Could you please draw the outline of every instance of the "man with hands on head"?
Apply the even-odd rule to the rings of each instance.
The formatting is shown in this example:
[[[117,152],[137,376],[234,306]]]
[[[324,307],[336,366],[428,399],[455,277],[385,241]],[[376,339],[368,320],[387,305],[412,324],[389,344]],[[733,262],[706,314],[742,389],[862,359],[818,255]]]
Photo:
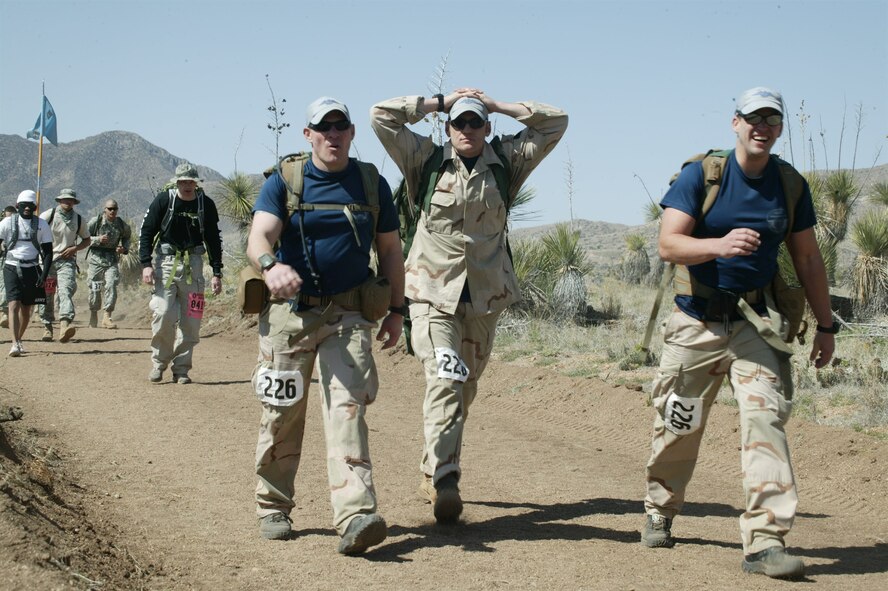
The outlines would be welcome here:
[[[377,103],[371,110],[371,126],[405,178],[408,195],[422,210],[405,265],[413,350],[423,365],[427,383],[423,410],[425,442],[421,463],[420,496],[431,504],[438,523],[455,523],[463,510],[458,483],[461,476],[460,457],[464,424],[493,345],[496,322],[503,310],[521,297],[507,249],[507,215],[510,202],[535,167],[552,151],[567,129],[568,115],[558,108],[534,101],[514,102],[497,101],[478,88],[462,87],[447,95],[399,97]],[[447,140],[442,146],[408,128],[433,112],[448,113],[445,129]],[[490,112],[511,117],[526,127],[518,133],[497,136],[487,143],[491,131]],[[426,164],[440,159],[441,166],[430,174]],[[423,189],[432,184],[430,197]]]

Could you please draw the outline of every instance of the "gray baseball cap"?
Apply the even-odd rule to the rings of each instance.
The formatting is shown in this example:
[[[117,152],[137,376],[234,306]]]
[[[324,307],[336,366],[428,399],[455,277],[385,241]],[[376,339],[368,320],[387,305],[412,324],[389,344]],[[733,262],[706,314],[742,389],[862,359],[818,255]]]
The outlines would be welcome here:
[[[747,115],[759,109],[768,108],[774,109],[783,115],[784,111],[782,95],[777,91],[764,87],[756,87],[745,91],[736,102],[736,109],[740,114]]]
[[[486,107],[482,101],[473,97],[460,97],[452,106],[449,113],[450,120],[457,119],[462,113],[471,112],[476,114],[484,121],[488,121],[488,112]]]
[[[327,114],[333,111],[338,111],[342,112],[346,119],[351,122],[350,114],[345,104],[335,98],[323,96],[317,99],[309,105],[306,111],[306,125],[316,125],[320,123]]]

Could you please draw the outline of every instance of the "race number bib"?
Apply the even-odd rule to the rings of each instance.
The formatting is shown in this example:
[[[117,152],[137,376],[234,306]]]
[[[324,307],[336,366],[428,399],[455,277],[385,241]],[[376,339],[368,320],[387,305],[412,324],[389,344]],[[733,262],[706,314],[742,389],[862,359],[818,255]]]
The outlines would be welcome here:
[[[276,406],[286,407],[291,406],[303,398],[303,376],[299,370],[276,370],[272,368],[262,367],[257,372],[255,383],[255,391],[258,398],[262,402]]]
[[[44,291],[46,295],[51,295],[56,293],[57,289],[57,277],[46,277],[44,284]]]
[[[681,397],[673,392],[667,397],[663,418],[667,429],[678,435],[685,435],[693,433],[700,428],[703,411],[703,402],[702,398],[687,398]]]
[[[467,379],[469,375],[469,370],[459,356],[453,349],[442,347],[436,347],[435,353],[437,364],[437,376],[440,378],[450,379],[464,383]]]
[[[193,292],[188,294],[188,306],[187,315],[192,318],[202,319],[205,305],[205,301],[204,294],[200,292]]]

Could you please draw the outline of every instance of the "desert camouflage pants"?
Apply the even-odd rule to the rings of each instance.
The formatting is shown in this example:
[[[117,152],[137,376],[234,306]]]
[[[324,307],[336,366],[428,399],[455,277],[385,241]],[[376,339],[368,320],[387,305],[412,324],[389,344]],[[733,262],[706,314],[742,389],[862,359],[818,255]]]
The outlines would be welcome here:
[[[317,330],[296,341],[292,338],[322,313],[317,307],[300,313],[291,312],[290,303],[271,304],[259,319],[259,362],[253,374],[254,393],[262,388],[256,376],[264,367],[280,371],[300,371],[304,395],[293,406],[276,406],[263,401],[256,453],[256,471],[258,478],[256,492],[257,514],[260,518],[278,511],[289,514],[294,506],[294,481],[300,463],[310,382],[316,364],[326,441],[327,467],[334,526],[341,536],[354,516],[376,512],[377,508],[365,415],[366,407],[375,400],[378,388],[378,375],[372,355],[371,329],[376,325],[362,318],[360,313],[335,306],[331,317]]]
[[[798,498],[784,427],[790,416],[792,403],[785,399],[778,357],[746,320],[733,321],[727,334],[722,323],[698,321],[676,310],[667,322],[659,372],[653,384],[652,399],[657,413],[654,421],[651,457],[647,466],[646,512],[672,518],[682,510],[686,487],[692,476],[709,412],[725,376],[729,379],[740,413],[741,459],[746,508],[739,520],[745,555],[774,546],[782,546],[784,536],[791,528],[797,508]],[[700,413],[699,427],[691,433],[690,421],[685,421],[695,412]],[[673,395],[683,398],[676,407],[675,399]]]
[[[158,254],[155,258],[154,292],[150,302],[152,314],[152,334],[151,345],[153,366],[164,371],[171,364],[173,374],[187,374],[192,367],[193,348],[200,340],[199,334],[203,309],[194,309],[194,302],[201,301],[205,290],[205,280],[203,276],[203,257],[196,254],[190,256]]]
[[[117,254],[112,252],[108,255],[96,253],[91,251],[88,260],[89,307],[91,311],[97,311],[103,309],[109,313],[114,311],[117,298],[117,288],[120,277],[119,268],[116,260]]]
[[[54,259],[52,263],[48,278],[56,278],[56,294],[46,294],[46,305],[38,305],[38,313],[44,325],[51,325],[55,320],[55,299],[58,298],[59,312],[59,320],[66,320],[73,322],[75,315],[73,297],[77,290],[77,264],[74,258],[68,259]]]
[[[486,367],[493,345],[498,314],[466,318],[467,304],[460,303],[454,315],[446,314],[425,303],[411,303],[410,308],[411,328],[411,341],[416,357],[422,362],[426,379],[426,389],[423,409],[425,442],[420,468],[424,474],[431,475],[435,483],[451,471],[460,474],[460,460],[463,432],[469,409],[476,395],[479,380]],[[455,351],[469,371],[465,382],[441,376],[443,350]]]

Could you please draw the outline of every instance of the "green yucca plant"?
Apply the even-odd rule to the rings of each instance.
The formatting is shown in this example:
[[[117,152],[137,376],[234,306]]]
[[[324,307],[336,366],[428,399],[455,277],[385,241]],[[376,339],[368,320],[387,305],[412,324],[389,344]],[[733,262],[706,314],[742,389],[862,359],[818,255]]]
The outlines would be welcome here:
[[[515,241],[511,246],[513,268],[523,298],[516,307],[528,313],[541,313],[547,308],[553,285],[553,279],[552,266],[548,260],[546,251],[541,241],[533,239]]]
[[[852,226],[851,239],[859,251],[851,269],[852,287],[852,295],[855,307],[855,314],[859,317],[870,317],[888,311],[888,210],[874,210],[864,215]]]
[[[659,222],[661,218],[663,211],[659,204],[652,201],[649,201],[643,208],[643,213],[644,219],[646,223],[655,222]]]
[[[880,181],[882,182],[875,183],[872,188],[869,196],[870,200],[880,205],[888,207],[888,181]]]
[[[620,268],[621,279],[631,284],[640,284],[650,272],[650,263],[649,258],[645,249],[646,241],[644,236],[640,234],[629,234],[625,236],[627,251],[622,258]]]
[[[252,209],[259,192],[259,187],[256,181],[246,174],[235,172],[220,183],[221,196],[219,209],[221,214],[232,220],[239,232],[241,239],[241,245],[245,249],[247,236],[252,217]]]
[[[837,241],[843,240],[847,232],[851,212],[859,192],[850,170],[841,170],[831,173],[826,179],[822,191],[821,206],[825,215],[821,223],[825,224],[827,228]]]
[[[524,184],[515,196],[509,210],[509,223],[533,221],[539,217],[539,212],[534,210],[529,210],[528,206],[536,196],[536,188]]]
[[[553,230],[543,236],[542,241],[546,256],[554,272],[554,280],[550,305],[557,320],[578,320],[585,314],[587,297],[585,279],[590,270],[584,250],[579,241],[580,235],[578,231],[571,230],[568,224],[557,224]]]

